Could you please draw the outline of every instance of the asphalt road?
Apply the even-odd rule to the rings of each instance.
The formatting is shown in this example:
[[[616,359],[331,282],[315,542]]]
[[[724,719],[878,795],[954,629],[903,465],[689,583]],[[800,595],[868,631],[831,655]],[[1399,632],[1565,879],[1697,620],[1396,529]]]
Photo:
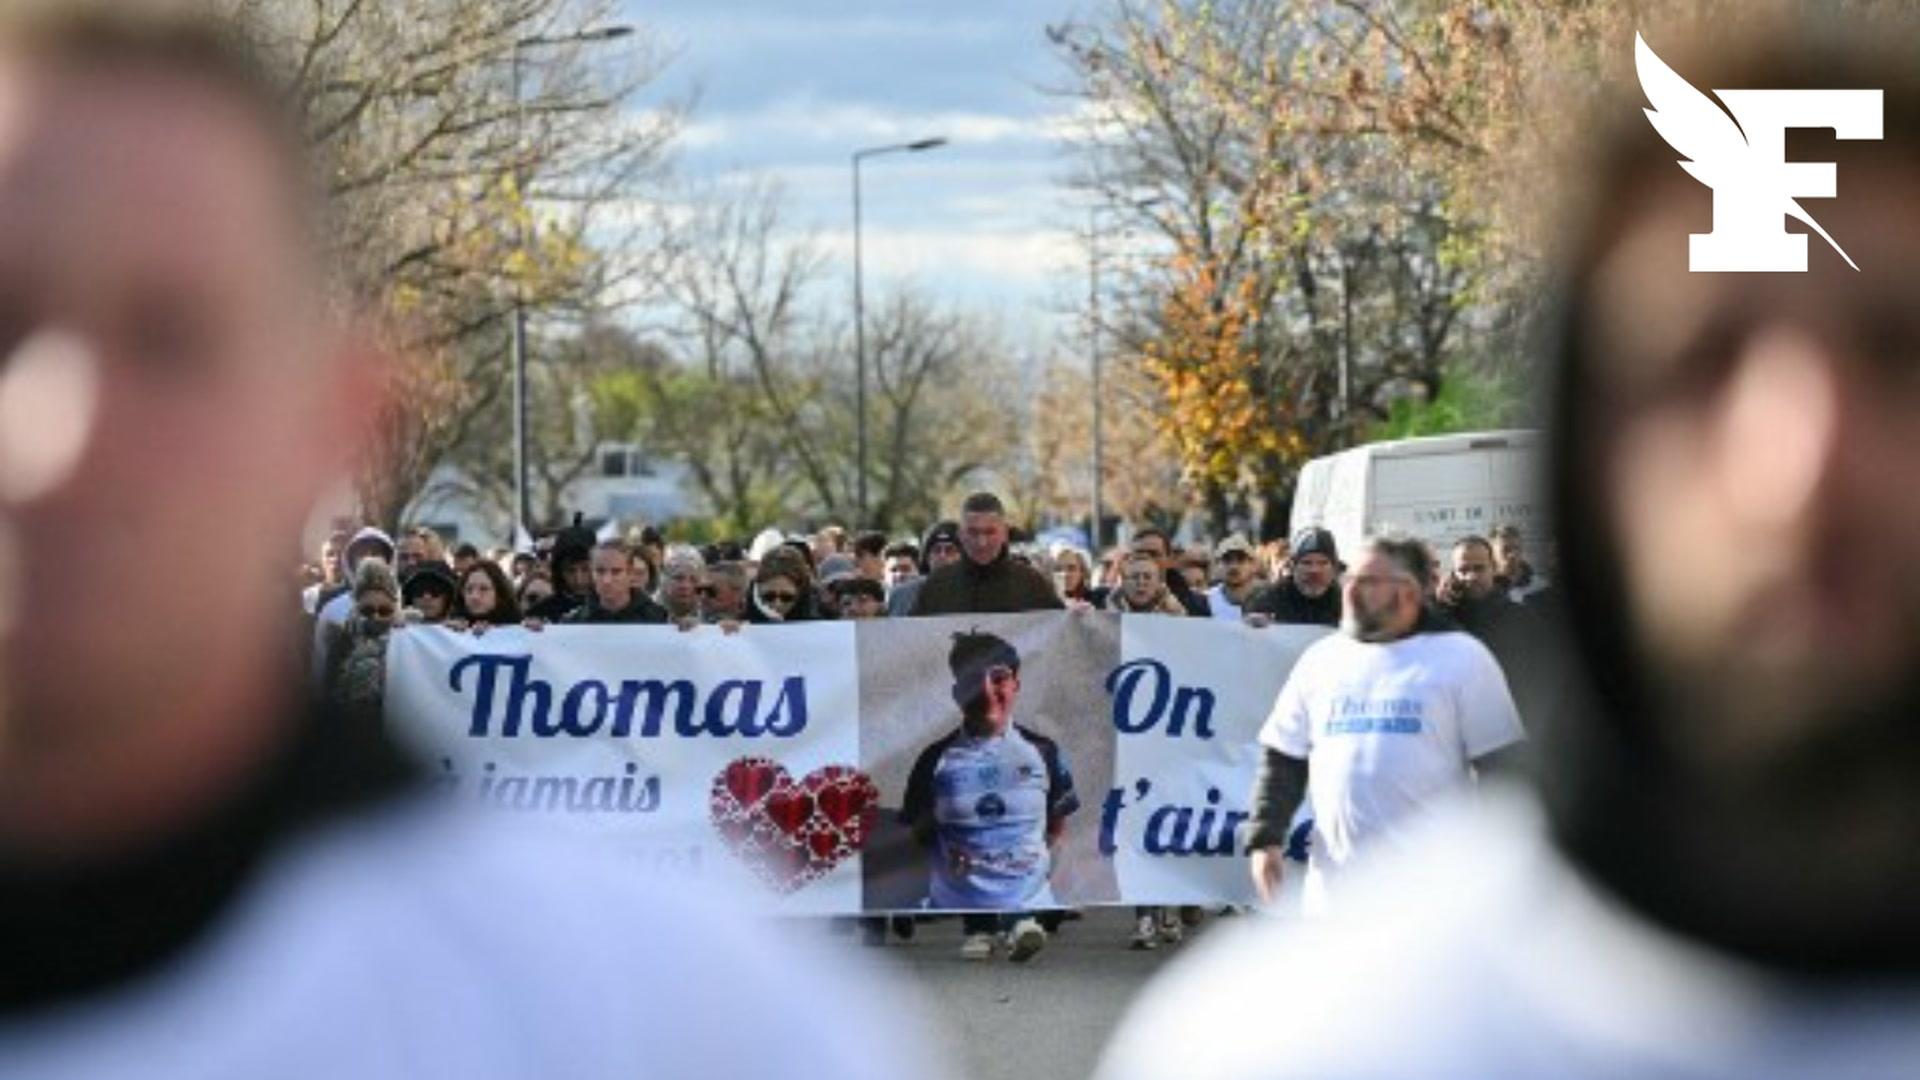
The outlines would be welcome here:
[[[960,927],[957,919],[920,925],[912,942],[890,939],[884,948],[864,948],[865,954],[894,965],[923,994],[931,1033],[945,1041],[954,1080],[1079,1080],[1091,1073],[1107,1040],[1129,1003],[1150,977],[1189,943],[1136,952],[1127,947],[1133,923],[1132,908],[1089,909],[1082,920],[1066,923],[1041,954],[1026,964],[1012,964],[999,951],[991,962],[971,962],[959,958]],[[1187,930],[1189,937],[1204,934],[1217,920],[1211,915],[1198,930]]]

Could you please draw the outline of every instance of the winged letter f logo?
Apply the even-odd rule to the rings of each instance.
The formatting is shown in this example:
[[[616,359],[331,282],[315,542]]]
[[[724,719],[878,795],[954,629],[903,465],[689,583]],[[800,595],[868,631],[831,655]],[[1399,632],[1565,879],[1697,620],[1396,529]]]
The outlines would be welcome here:
[[[1711,233],[1689,235],[1689,270],[1715,272],[1806,272],[1807,236],[1785,230],[1786,216],[1805,223],[1856,270],[1860,269],[1837,241],[1795,201],[1800,198],[1830,198],[1836,195],[1835,165],[1828,162],[1787,162],[1784,137],[1788,128],[1831,128],[1839,139],[1872,140],[1882,139],[1883,93],[1879,90],[1714,90],[1725,110],[1666,65],[1636,32],[1635,62],[1640,84],[1651,107],[1643,111],[1662,138],[1684,157],[1680,167],[1713,190],[1713,225]]]

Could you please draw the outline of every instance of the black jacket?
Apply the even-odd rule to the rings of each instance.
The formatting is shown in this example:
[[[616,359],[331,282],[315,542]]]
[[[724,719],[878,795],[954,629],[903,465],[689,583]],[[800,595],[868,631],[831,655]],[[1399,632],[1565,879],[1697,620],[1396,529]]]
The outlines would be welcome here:
[[[669,621],[667,611],[643,593],[636,592],[626,607],[617,611],[609,611],[601,606],[596,596],[589,598],[588,602],[564,616],[560,621],[566,624],[614,625],[619,624],[663,624]]]
[[[557,591],[550,596],[527,609],[524,617],[550,623],[566,621],[571,614],[585,606],[585,601],[563,591]]]
[[[923,581],[911,611],[914,616],[950,614],[1004,613],[1065,608],[1064,604],[1048,578],[1029,566],[1012,561],[1004,549],[993,562],[981,565],[968,558],[936,570]]]
[[[1165,571],[1165,578],[1169,590],[1185,609],[1189,616],[1198,617],[1211,617],[1211,603],[1203,593],[1197,593],[1192,590],[1180,569],[1176,567]]]
[[[1318,598],[1309,598],[1301,592],[1289,577],[1278,585],[1261,588],[1250,595],[1243,607],[1243,614],[1264,614],[1281,624],[1315,624],[1333,627],[1339,625],[1344,612],[1339,585],[1332,585]]]

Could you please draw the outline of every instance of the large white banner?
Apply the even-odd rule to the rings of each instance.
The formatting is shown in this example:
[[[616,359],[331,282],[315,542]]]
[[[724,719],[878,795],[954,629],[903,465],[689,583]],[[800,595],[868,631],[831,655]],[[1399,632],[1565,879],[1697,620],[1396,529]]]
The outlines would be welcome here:
[[[565,627],[493,630],[481,637],[416,626],[395,635],[388,654],[387,723],[422,754],[449,795],[504,813],[550,816],[604,836],[615,854],[653,872],[700,878],[780,913],[825,914],[913,910],[1012,910],[1119,903],[1248,902],[1252,897],[1233,831],[1244,817],[1258,755],[1255,736],[1297,655],[1323,628],[1241,626],[1202,619],[1057,613],[745,627],[739,634],[657,627]]]

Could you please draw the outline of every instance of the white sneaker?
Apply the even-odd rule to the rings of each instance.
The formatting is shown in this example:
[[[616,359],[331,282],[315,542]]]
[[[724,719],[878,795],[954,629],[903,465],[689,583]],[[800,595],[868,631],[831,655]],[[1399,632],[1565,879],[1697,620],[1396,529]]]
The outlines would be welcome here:
[[[963,960],[974,961],[986,961],[991,959],[993,952],[993,935],[986,933],[970,933],[965,936],[961,945],[959,954]]]
[[[1130,948],[1139,951],[1155,950],[1158,946],[1158,930],[1154,917],[1150,915],[1142,915],[1137,918],[1134,932],[1130,941]]]
[[[1042,950],[1046,942],[1046,932],[1034,918],[1024,918],[1017,921],[1008,933],[1009,951],[1009,959],[1014,962],[1021,963],[1028,961]]]
[[[1159,919],[1159,937],[1162,942],[1170,945],[1179,943],[1184,935],[1181,920],[1177,909],[1169,907],[1162,910]]]

